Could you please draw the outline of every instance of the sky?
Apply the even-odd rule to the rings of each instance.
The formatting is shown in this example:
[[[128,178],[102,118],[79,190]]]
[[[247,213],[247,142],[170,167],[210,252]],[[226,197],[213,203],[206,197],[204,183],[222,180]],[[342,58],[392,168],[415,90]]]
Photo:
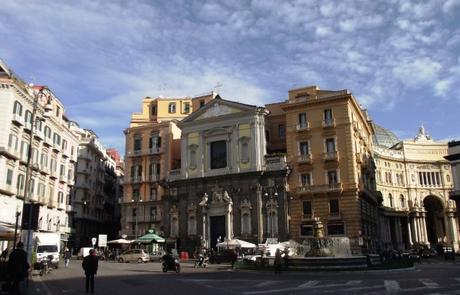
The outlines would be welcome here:
[[[249,0],[243,1],[209,0],[110,0],[0,0],[0,58],[19,76],[27,82],[50,87],[65,105],[67,116],[85,128],[93,129],[106,147],[116,147],[124,154],[124,130],[128,127],[131,114],[140,111],[142,98],[146,96],[194,96],[217,89],[223,98],[257,105],[286,100],[289,89],[313,85],[330,90],[348,89],[368,111],[373,121],[393,131],[401,138],[413,138],[422,123],[435,140],[460,139],[458,116],[460,107],[460,0],[434,0],[416,1],[402,0],[368,1]]]

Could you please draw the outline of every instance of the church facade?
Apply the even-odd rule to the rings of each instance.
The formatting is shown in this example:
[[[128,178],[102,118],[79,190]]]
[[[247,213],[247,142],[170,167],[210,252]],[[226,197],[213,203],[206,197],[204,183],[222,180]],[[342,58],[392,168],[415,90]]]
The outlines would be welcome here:
[[[264,242],[268,237],[285,241],[288,237],[288,204],[287,177],[289,172],[284,155],[266,155],[265,121],[269,111],[265,108],[233,102],[217,97],[202,108],[177,124],[182,131],[181,140],[181,170],[171,171],[168,180],[168,194],[164,204],[167,213],[163,221],[165,225],[164,232],[168,242],[181,249],[193,252],[200,247],[215,247],[216,243],[235,238],[240,238],[257,244]]]

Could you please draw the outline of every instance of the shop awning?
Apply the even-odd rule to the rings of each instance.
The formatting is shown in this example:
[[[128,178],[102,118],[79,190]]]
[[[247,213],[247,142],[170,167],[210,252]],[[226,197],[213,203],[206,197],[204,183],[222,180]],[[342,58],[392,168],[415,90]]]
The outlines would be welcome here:
[[[133,241],[133,243],[165,243],[165,239],[164,238],[153,233],[149,233],[145,235],[144,235]]]

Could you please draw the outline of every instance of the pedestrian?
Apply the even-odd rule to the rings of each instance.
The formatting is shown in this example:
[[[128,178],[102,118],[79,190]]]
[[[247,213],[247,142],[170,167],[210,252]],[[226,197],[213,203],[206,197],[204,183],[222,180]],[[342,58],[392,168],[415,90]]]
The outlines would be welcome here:
[[[8,254],[8,248],[7,248],[1,253],[0,258],[0,262],[3,262],[7,260]]]
[[[98,258],[94,249],[91,249],[88,256],[84,257],[82,264],[82,266],[85,272],[86,280],[85,289],[87,294],[90,290],[92,294],[93,292],[94,294],[94,277],[97,273],[98,265]]]
[[[231,253],[231,266],[233,270],[235,263],[237,260],[238,256],[235,250],[234,249]]]
[[[66,247],[64,253],[64,257],[65,267],[67,268],[69,264],[71,256],[71,254],[70,250]]]
[[[289,251],[288,247],[286,247],[283,252],[284,256],[283,255],[284,265],[285,270],[289,269],[288,268],[289,256]]]
[[[274,264],[275,274],[281,274],[282,260],[281,252],[280,249],[277,249],[275,253],[275,257]]]
[[[27,277],[30,267],[27,260],[27,254],[23,248],[24,246],[22,242],[18,242],[15,249],[11,253],[9,257],[7,268],[8,274],[9,279],[12,284],[11,287],[12,294],[20,294],[20,282],[24,280]]]

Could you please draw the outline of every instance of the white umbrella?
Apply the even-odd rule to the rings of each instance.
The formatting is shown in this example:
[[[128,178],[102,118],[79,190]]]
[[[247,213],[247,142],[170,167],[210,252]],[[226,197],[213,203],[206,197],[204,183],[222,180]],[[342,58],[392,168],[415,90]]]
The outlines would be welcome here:
[[[131,241],[124,239],[119,239],[115,240],[112,240],[107,242],[107,244],[130,244],[131,242]]]
[[[217,244],[216,246],[219,248],[226,248],[224,247],[231,248],[255,248],[257,247],[255,244],[247,242],[242,240],[236,239],[231,239]]]
[[[8,239],[6,240],[13,239],[14,237],[14,229],[8,227],[0,224],[0,239]]]

